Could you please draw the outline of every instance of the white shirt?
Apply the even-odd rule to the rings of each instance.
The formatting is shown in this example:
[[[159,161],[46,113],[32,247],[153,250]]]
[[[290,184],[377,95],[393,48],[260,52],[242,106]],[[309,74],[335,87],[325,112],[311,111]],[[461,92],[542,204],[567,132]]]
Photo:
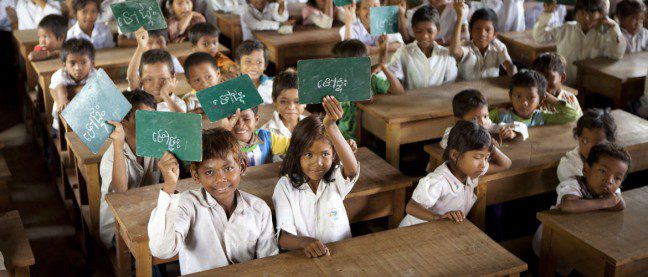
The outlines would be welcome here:
[[[263,11],[260,11],[248,4],[241,16],[241,23],[243,34],[243,39],[246,40],[255,38],[250,31],[263,30],[278,30],[281,22],[287,21],[289,17],[288,9],[285,7],[282,14],[278,13],[278,3],[268,3],[265,7]]]
[[[477,199],[474,191],[478,184],[478,178],[472,179],[468,176],[465,184],[458,180],[448,168],[447,163],[443,163],[432,172],[420,180],[412,195],[412,199],[433,213],[439,215],[443,215],[450,211],[462,211],[466,216]],[[398,227],[403,227],[427,222],[411,215],[407,214]],[[486,173],[488,169],[488,162],[482,174]]]
[[[536,21],[538,16],[544,11],[544,2],[535,2],[531,7],[525,10],[525,27],[528,31],[528,29],[532,29]],[[565,20],[567,14],[567,10],[565,5],[557,5],[556,10],[552,13],[552,17],[548,24],[549,27],[559,26],[563,24]]]
[[[174,70],[176,74],[182,74],[184,73],[184,69],[182,65],[179,61],[176,56],[171,55],[173,62]]]
[[[261,127],[261,129],[264,129],[277,134],[290,138],[291,136],[291,132],[285,125],[281,119],[279,113],[275,110],[273,113],[272,118]],[[307,116],[301,115],[300,114],[299,119],[300,121],[306,117]]]
[[[50,87],[49,87],[51,91],[55,89],[61,85],[68,87],[69,86],[73,86],[84,85],[88,79],[93,77],[96,73],[96,69],[92,68],[86,78],[78,82],[75,81],[66,71],[64,67],[54,73],[51,78]],[[59,130],[57,105],[56,98],[53,103],[52,114],[53,121],[52,126],[54,130]]]
[[[110,7],[111,4],[116,3],[123,2],[126,0],[102,0],[100,6],[102,11],[99,15],[97,22],[104,23],[109,22],[115,20],[114,16]]]
[[[497,77],[499,76],[499,66],[503,64],[506,61],[512,62],[511,58],[508,53],[506,45],[496,38],[494,38],[488,46],[484,54],[482,54],[472,41],[466,41],[462,46],[463,56],[458,66],[459,70],[459,79],[464,80],[477,80],[482,78]]]
[[[502,33],[507,32],[517,31],[521,31],[525,30],[524,0],[502,0],[501,9],[497,12],[498,18],[498,32]]]
[[[564,85],[575,87],[577,69],[573,62],[580,60],[594,58],[603,56],[618,60],[622,58],[626,48],[626,43],[617,24],[603,32],[593,29],[586,34],[582,30],[579,24],[575,21],[565,22],[562,26],[551,27],[547,25],[552,18],[552,14],[543,12],[539,17],[533,29],[533,36],[536,41],[540,43],[546,43],[554,41],[557,43],[557,53],[564,57],[567,61],[567,65],[566,69],[568,78]]]
[[[187,111],[191,111],[202,107],[199,102],[197,97],[195,93],[190,92],[190,93],[185,94],[182,98],[185,103],[187,107]]]
[[[185,102],[179,97],[176,95],[172,93],[171,95],[171,99],[178,105],[183,112],[187,112],[187,106]],[[157,104],[156,110],[158,111],[162,111],[169,112],[171,111],[169,107],[166,102],[163,101],[158,103]]]
[[[46,0],[46,4],[44,8],[42,8],[33,3],[31,0],[16,0],[15,5],[12,0],[2,0],[5,1],[10,1],[9,6],[11,6],[15,9],[18,20],[18,29],[21,30],[37,29],[37,27],[42,18],[50,14],[61,14],[60,2],[51,0]]]
[[[91,41],[95,49],[110,48],[114,47],[115,45],[112,32],[108,26],[103,23],[95,22],[93,30],[90,36],[82,31],[77,21],[68,31],[66,40],[69,40],[73,38],[84,39]]]
[[[333,169],[333,182],[320,181],[315,194],[306,182],[298,188],[294,188],[288,177],[284,176],[279,180],[274,190],[273,197],[277,226],[277,237],[283,230],[293,235],[313,237],[324,243],[336,242],[351,237],[350,225],[343,201],[346,196],[352,189],[359,176],[359,168],[356,176],[350,179],[345,179],[342,174],[342,167]]]
[[[99,227],[100,238],[107,248],[111,248],[113,239],[115,232],[115,220],[112,212],[105,199],[106,195],[110,193],[114,193],[114,189],[111,185],[114,159],[114,144],[111,144],[102,157],[100,164],[101,188],[100,218]],[[157,166],[158,158],[144,157],[142,166],[137,161],[137,156],[131,150],[128,143],[124,142],[124,152],[126,168],[126,173],[128,180],[128,189],[132,189],[136,188],[160,183],[161,179],[161,174]]]
[[[273,104],[272,96],[273,78],[265,76],[261,76],[261,83],[257,89],[264,102],[264,104]]]
[[[183,275],[266,257],[278,254],[277,243],[273,232],[272,215],[269,207],[262,199],[240,190],[236,192],[236,208],[228,219],[223,207],[202,188],[171,195],[161,190],[159,195],[157,207],[152,211],[148,225],[149,245],[152,255],[159,258],[167,259],[179,254],[180,270]]]
[[[627,44],[626,53],[632,53],[639,52],[648,51],[648,29],[642,27],[640,31],[636,34],[634,36],[629,33],[623,28],[621,30],[624,38]]]
[[[245,0],[207,0],[208,7],[210,7],[213,12],[217,12],[222,11],[220,12],[230,13],[241,14],[247,5]]]
[[[449,82],[456,81],[457,73],[456,61],[447,48],[441,46],[434,42],[432,54],[428,59],[418,46],[416,41],[398,49],[391,58],[388,68],[397,78],[403,81],[406,90],[436,86]]]
[[[351,34],[350,39],[358,39],[366,45],[371,46],[377,46],[377,43],[379,36],[372,36],[369,32],[364,26],[359,19],[356,18],[351,25]],[[402,44],[404,44],[402,37],[400,33],[394,33],[392,34],[388,34],[387,37],[388,42],[399,42]],[[340,36],[342,41],[345,39],[345,26],[342,26],[339,31]]]
[[[567,152],[561,159],[557,168],[557,176],[560,182],[566,181],[574,176],[581,176],[584,163],[581,157],[580,153],[579,146],[576,146],[575,148]]]

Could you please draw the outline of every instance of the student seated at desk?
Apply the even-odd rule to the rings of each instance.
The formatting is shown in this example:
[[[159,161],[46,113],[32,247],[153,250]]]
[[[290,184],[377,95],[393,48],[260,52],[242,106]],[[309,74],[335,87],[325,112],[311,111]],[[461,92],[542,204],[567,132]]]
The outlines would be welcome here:
[[[95,48],[95,49],[110,48],[114,47],[115,45],[112,32],[108,26],[102,23],[97,22],[98,17],[101,12],[100,7],[100,0],[73,0],[73,12],[75,13],[76,23],[67,31],[67,39],[78,38],[82,38],[91,41]]]
[[[626,53],[630,53],[648,51],[648,30],[643,26],[646,16],[646,6],[641,0],[623,0],[617,4],[616,13],[623,36],[627,44]]]
[[[280,172],[281,176],[276,186],[272,197],[275,209],[278,241],[281,248],[289,250],[302,249],[307,257],[314,258],[331,254],[325,244],[351,238],[351,231],[343,200],[352,189],[359,177],[359,164],[351,148],[345,140],[337,126],[336,121],[342,118],[343,112],[340,104],[334,97],[326,96],[323,103],[327,115],[322,119],[322,115],[312,115],[300,121],[295,129],[288,153],[281,166]]]
[[[279,73],[275,78],[273,84],[272,98],[275,109],[270,120],[264,124],[261,128],[288,138],[290,138],[295,127],[299,121],[305,118],[303,114],[306,104],[299,104],[298,85],[298,78],[297,73],[294,69],[290,68]]]
[[[257,40],[245,40],[237,47],[235,59],[240,69],[240,74],[247,74],[251,79],[258,91],[264,101],[264,104],[273,104],[272,95],[273,79],[264,74],[268,61],[268,50],[264,44]]]
[[[442,45],[448,45],[450,41],[453,32],[453,28],[457,23],[458,19],[456,11],[452,7],[452,2],[444,0],[428,0],[427,2],[413,9],[408,10],[402,5],[407,5],[411,1],[401,1],[399,8],[399,20],[402,20],[406,24],[399,24],[400,29],[399,30],[405,42],[410,42],[415,39],[411,22],[413,15],[419,8],[426,6],[431,7],[437,10],[439,14],[439,27],[437,37],[437,42]],[[462,39],[468,39],[468,28],[467,30],[468,22],[464,17],[460,23],[462,27],[461,31]],[[464,14],[469,14],[469,9],[468,5],[464,4]]]
[[[522,31],[526,29],[524,9],[524,0],[487,0],[485,1],[471,1],[471,9],[474,11],[484,8],[493,10],[497,15],[500,20],[496,26],[499,31],[504,32]]]
[[[537,20],[538,16],[543,12],[544,8],[544,2],[534,2],[532,6],[525,10],[525,26],[526,30],[532,30],[534,25]],[[559,4],[556,8],[552,14],[552,16],[548,24],[549,27],[553,27],[562,25],[565,21],[567,14],[567,9],[565,5]]]
[[[435,220],[446,219],[456,222],[463,221],[478,198],[474,192],[478,184],[478,178],[487,173],[492,173],[508,169],[512,163],[509,158],[493,145],[491,136],[485,128],[473,122],[461,120],[457,122],[450,132],[448,143],[443,156],[446,161],[425,177],[421,179],[406,207],[407,214],[398,227],[403,227]]]
[[[279,0],[275,3],[270,3],[266,0],[247,0],[248,3],[246,8],[244,8],[241,17],[241,27],[244,40],[249,40],[254,38],[251,31],[264,30],[279,30],[281,26],[292,26],[296,22],[293,20],[289,20],[289,14],[284,0]]]
[[[592,147],[600,143],[607,142],[615,142],[617,125],[610,113],[609,109],[589,109],[578,120],[576,126],[573,130],[574,137],[578,140],[578,145],[572,150],[566,153],[561,159],[557,169],[557,178],[562,182],[574,176],[581,176],[584,162],[588,156]]]
[[[371,7],[380,7],[380,3],[379,0],[361,0],[359,9],[356,12],[356,2],[353,0],[351,5],[347,5],[343,7],[344,11],[345,26],[339,29],[341,40],[355,39],[359,40],[369,47],[370,54],[374,54],[379,52],[378,42],[379,36],[372,36],[370,32],[370,11]],[[396,33],[394,34],[388,34],[386,40],[387,44],[386,46],[388,51],[395,51],[404,44],[401,34]]]
[[[57,14],[61,15],[61,7],[59,1],[51,0],[21,0],[11,1],[5,0],[1,2],[6,2],[6,15],[11,23],[12,30],[27,30],[36,29],[39,22],[46,16],[52,14]]]
[[[29,53],[28,57],[30,61],[38,61],[58,57],[62,46],[66,38],[68,21],[63,16],[56,14],[50,14],[52,15],[45,16],[39,23],[37,31],[38,37],[38,44],[34,47],[33,51]]]
[[[211,24],[207,23],[198,23],[189,28],[188,33],[188,37],[194,52],[206,52],[216,59],[218,68],[220,68],[222,81],[226,81],[239,75],[239,72],[237,64],[224,54],[219,51],[219,36],[220,32],[218,28]]]
[[[246,0],[208,0],[207,3],[208,7],[208,12],[213,12],[232,13],[240,15],[243,13],[247,5]]]
[[[460,38],[461,26],[458,22],[454,27],[454,31],[450,47],[450,52],[459,62],[459,78],[463,80],[476,80],[482,78],[495,77],[499,76],[499,69],[501,64],[506,70],[508,76],[512,76],[518,71],[508,53],[506,45],[497,39],[497,24],[498,20],[497,15],[490,9],[486,8],[475,11],[470,20],[469,25],[470,33],[472,39],[460,46]],[[464,1],[456,1],[453,6],[460,19],[465,16],[462,6]]]
[[[219,84],[220,74],[219,68],[214,57],[207,53],[202,52],[198,52],[190,55],[185,61],[184,65],[186,69],[185,74],[187,81],[193,90],[182,97],[186,104],[188,112],[204,114],[202,107],[199,102],[196,95],[196,92]]]
[[[566,70],[566,60],[557,53],[550,52],[548,53],[544,53],[537,57],[532,63],[532,69],[543,75],[547,81],[547,94],[550,94],[556,98],[565,102],[569,106],[576,110],[578,118],[583,115],[582,110],[576,96],[572,93],[562,89],[562,83],[567,79]],[[548,107],[542,107],[542,109],[546,109]]]
[[[140,56],[144,52],[155,49],[167,50],[167,47],[169,39],[168,33],[166,29],[147,31],[142,27],[133,33],[129,34],[133,36],[132,39],[127,36],[121,35],[118,36],[118,45],[124,47],[137,46],[136,52],[133,54],[133,58]],[[184,69],[176,56],[171,55],[173,62],[173,67],[176,73],[180,74],[184,73]],[[139,60],[133,60],[132,58],[129,64],[129,69],[131,63],[135,62],[133,69],[138,67]]]
[[[308,0],[304,6],[301,11],[303,25],[310,25],[312,24],[325,29],[331,29],[333,22],[336,19],[341,22],[345,22],[344,18],[344,14],[343,10],[339,7],[335,7],[332,0]]]
[[[165,5],[162,9],[164,15],[167,21],[169,38],[171,42],[183,42],[187,37],[187,30],[193,25],[199,23],[206,22],[205,17],[201,14],[194,11],[194,5],[192,0],[164,0]]]

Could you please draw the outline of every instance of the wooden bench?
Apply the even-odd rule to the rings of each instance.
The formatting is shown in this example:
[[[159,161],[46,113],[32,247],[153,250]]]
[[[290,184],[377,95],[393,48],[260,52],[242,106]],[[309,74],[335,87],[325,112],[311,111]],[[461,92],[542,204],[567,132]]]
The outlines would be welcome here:
[[[526,31],[502,33],[498,34],[498,39],[505,44],[510,55],[513,60],[519,62],[528,67],[530,67],[533,61],[541,54],[545,52],[556,52],[556,42],[546,43],[538,43],[533,39],[532,30],[524,30]]]
[[[13,210],[5,213],[0,213],[0,241],[0,250],[5,260],[5,264],[10,273],[13,272],[14,276],[21,277],[30,275],[29,267],[35,264],[35,259],[26,234],[18,211]]]

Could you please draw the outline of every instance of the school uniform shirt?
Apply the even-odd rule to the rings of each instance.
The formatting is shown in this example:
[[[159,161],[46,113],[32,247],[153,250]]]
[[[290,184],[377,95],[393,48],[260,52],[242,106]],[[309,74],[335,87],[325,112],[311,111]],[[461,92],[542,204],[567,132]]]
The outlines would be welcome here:
[[[632,35],[625,30],[626,29],[621,28],[621,31],[625,40],[627,44],[626,53],[632,53],[639,52],[648,51],[648,29],[642,27],[638,33],[634,35]]]
[[[223,207],[203,188],[170,195],[164,191],[160,191],[156,207],[152,212],[148,223],[149,245],[152,256],[167,259],[179,254],[180,269],[182,275],[189,274],[279,254],[277,244],[273,231],[272,215],[269,207],[263,200],[251,194],[239,190],[235,191],[236,207],[228,219]]]
[[[498,18],[498,32],[505,33],[503,32],[521,31],[525,30],[524,4],[524,0],[502,0],[501,9],[497,12]]]
[[[280,115],[277,111],[273,111],[272,118],[267,122],[259,129],[262,129],[267,130],[273,133],[278,134],[285,137],[290,138],[292,133],[291,132],[285,125],[282,120],[281,121]],[[299,119],[300,121],[306,117],[307,116],[301,115],[300,114]]]
[[[319,9],[309,5],[305,5],[301,10],[302,20],[302,25],[315,25],[321,28],[328,29],[332,27],[333,22],[336,17],[339,21],[344,22],[344,17],[342,8],[333,6],[329,13],[330,14],[325,14],[324,11],[319,10]]]
[[[187,111],[191,111],[197,109],[202,108],[202,107],[199,102],[196,95],[197,91],[193,90],[189,93],[185,94],[182,98],[182,99],[185,103],[187,108]]]
[[[433,41],[433,48],[431,56],[428,58],[420,49],[416,41],[407,45],[398,49],[391,58],[388,68],[399,80],[403,81],[406,90],[436,86],[446,83],[456,81],[457,73],[456,61],[447,48],[439,45]]]
[[[584,163],[584,159],[580,153],[579,146],[576,146],[575,148],[567,152],[561,159],[557,168],[557,176],[560,182],[567,180],[575,176],[581,176]]]
[[[49,85],[50,90],[55,90],[58,86],[63,85],[67,87],[72,86],[77,86],[84,85],[88,79],[93,77],[96,73],[96,69],[92,68],[86,78],[78,82],[73,79],[66,71],[65,68],[61,68],[54,73],[51,78],[50,87]],[[59,130],[57,106],[56,99],[53,104],[52,113],[53,123],[52,121],[52,126],[54,130]]]
[[[15,4],[13,0],[3,0],[10,2],[8,5],[14,8],[18,19],[18,29],[21,30],[37,29],[38,25],[42,18],[48,15],[53,14],[61,14],[60,2],[52,0],[46,0],[45,7],[41,8],[41,7],[35,4],[30,0],[15,0]]]
[[[102,157],[100,164],[101,188],[100,218],[99,227],[100,239],[107,248],[111,248],[113,244],[113,238],[115,234],[115,220],[112,212],[105,199],[106,195],[110,193],[114,193],[114,189],[111,184],[112,180],[112,175],[114,160],[114,144],[111,144]],[[126,141],[124,144],[124,152],[126,168],[126,173],[128,181],[128,190],[132,189],[160,183],[162,176],[157,166],[158,158],[143,157],[143,163],[140,165],[137,161],[137,157]]]
[[[253,133],[253,137],[250,143],[239,142],[241,146],[241,149],[248,159],[248,166],[255,166],[273,162],[272,161],[274,156],[285,155],[290,143],[290,138],[262,129],[258,129]]]
[[[342,165],[333,169],[332,182],[320,181],[316,192],[314,194],[308,183],[303,183],[297,188],[293,187],[292,183],[287,176],[281,177],[274,190],[273,197],[277,226],[277,238],[282,230],[296,236],[306,236],[315,238],[326,244],[346,239],[351,237],[350,225],[343,201],[346,196],[352,189],[359,177],[359,166],[356,175],[345,178],[342,173]]]
[[[527,30],[532,29],[539,15],[544,12],[544,2],[534,2],[531,7],[525,10],[525,27]],[[556,10],[552,13],[552,17],[548,24],[549,27],[559,26],[563,24],[565,20],[567,14],[567,10],[565,5],[557,5]]]
[[[264,104],[273,104],[272,96],[273,78],[274,77],[269,77],[265,75],[261,75],[260,79],[261,83],[257,89],[264,102]]]
[[[282,14],[277,13],[279,7],[277,3],[268,3],[262,11],[257,10],[256,8],[248,4],[241,16],[241,25],[243,33],[243,40],[254,39],[251,31],[264,30],[278,30],[282,22],[286,22],[289,17],[288,9],[285,7]]]
[[[183,112],[187,112],[187,106],[185,102],[179,97],[173,93],[172,93],[170,97],[180,108]],[[156,111],[162,111],[169,112],[171,111],[167,103],[163,101],[158,103],[157,104]]]
[[[247,5],[245,0],[207,0],[208,7],[209,7],[215,12],[219,12],[241,14],[246,6]]]
[[[450,211],[462,211],[464,215],[467,215],[476,201],[477,197],[474,191],[478,184],[478,178],[473,179],[467,176],[465,184],[458,180],[450,170],[446,162],[425,177],[420,180],[412,195],[412,199],[433,213],[439,215],[443,215]],[[414,225],[427,222],[411,215],[407,214],[398,227],[402,227]],[[488,171],[488,162],[485,168],[480,177]]]
[[[176,74],[182,74],[184,73],[184,69],[183,67],[177,58],[173,55],[171,55],[173,62],[174,70]]]
[[[379,36],[372,36],[369,32],[364,26],[359,19],[356,18],[351,25],[351,32],[350,39],[358,39],[366,45],[371,46],[377,46],[377,43]],[[387,42],[398,42],[404,44],[402,37],[400,33],[396,33],[392,34],[387,34]],[[342,26],[339,31],[340,36],[343,41],[345,38],[346,31],[344,26]]]
[[[537,109],[534,111],[529,119],[522,118],[517,115],[512,107],[507,109],[499,108],[492,109],[489,113],[489,117],[493,123],[505,123],[509,124],[516,121],[524,124],[529,127],[546,125],[565,124],[577,120],[578,118],[576,111],[571,106],[564,104],[566,105],[557,105],[555,112]]]
[[[494,38],[488,46],[484,54],[483,55],[472,41],[466,41],[462,46],[463,56],[458,66],[459,70],[459,78],[462,80],[477,80],[482,78],[497,77],[499,76],[499,66],[503,64],[506,60],[512,63],[512,60],[508,53],[506,45],[496,38]]]
[[[615,23],[613,27],[608,28],[604,31],[593,29],[584,34],[579,24],[575,21],[566,22],[560,26],[550,27],[548,24],[552,17],[552,13],[543,13],[539,17],[533,29],[533,36],[536,41],[540,43],[546,43],[554,41],[557,43],[557,53],[564,57],[567,62],[566,70],[568,78],[564,85],[571,86],[575,86],[577,69],[573,62],[580,60],[604,56],[614,59],[621,59],[626,49],[627,43],[623,38],[619,26]]]
[[[95,22],[93,30],[90,36],[81,30],[78,21],[68,30],[66,40],[69,40],[73,38],[89,40],[93,45],[95,49],[110,48],[114,47],[115,45],[112,32],[108,26],[102,23]]]
[[[437,39],[441,39],[444,41],[449,42],[452,36],[453,31],[457,21],[457,15],[452,5],[453,4],[444,4],[446,5],[443,11],[440,13],[439,18],[440,27],[436,36]],[[426,3],[414,8],[407,11],[406,14],[407,21],[406,22],[409,35],[413,37],[413,33],[411,21],[414,13],[420,8],[424,6],[428,6],[427,0]],[[464,15],[464,19],[462,21],[462,25],[468,25],[468,17]],[[464,5],[464,13],[465,15],[469,14],[469,7],[466,5]]]

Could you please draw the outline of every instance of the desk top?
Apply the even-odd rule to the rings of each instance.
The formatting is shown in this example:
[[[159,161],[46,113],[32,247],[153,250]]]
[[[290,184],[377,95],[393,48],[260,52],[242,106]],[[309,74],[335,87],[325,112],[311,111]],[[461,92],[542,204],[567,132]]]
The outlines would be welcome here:
[[[526,30],[524,31],[515,32],[499,33],[498,38],[504,43],[508,45],[510,43],[514,44],[519,47],[530,48],[542,52],[556,52],[556,42],[542,43],[538,43],[533,39],[532,30]]]
[[[518,273],[527,270],[526,264],[500,246],[468,221],[457,223],[443,220],[384,231],[328,244],[332,255],[314,259],[307,259],[300,249],[275,256],[214,269],[195,274],[195,276],[310,276],[437,276],[494,275],[501,276]]]
[[[214,12],[217,18],[226,22],[230,24],[236,24],[240,25],[240,15],[234,13]],[[302,8],[307,4],[303,3],[287,3],[288,12],[289,14],[289,18],[293,19],[297,19],[297,18],[301,19],[301,12]]]
[[[18,211],[15,210],[4,213],[0,213],[0,239],[0,250],[5,260],[5,265],[10,269],[18,267],[26,267],[35,264],[35,260]]]
[[[628,81],[632,79],[638,79],[645,78],[647,73],[646,68],[648,64],[648,52],[639,52],[635,53],[626,53],[621,60],[615,60],[604,57],[578,61],[573,63],[580,68],[585,68],[592,71],[616,78],[622,82]]]
[[[310,45],[317,45],[328,42],[335,42],[340,41],[339,28],[342,25],[334,25],[331,29],[323,29],[313,25],[295,25],[292,34],[281,34],[276,31],[254,31],[253,33],[255,37],[269,47],[283,47],[299,45],[307,46]]]

